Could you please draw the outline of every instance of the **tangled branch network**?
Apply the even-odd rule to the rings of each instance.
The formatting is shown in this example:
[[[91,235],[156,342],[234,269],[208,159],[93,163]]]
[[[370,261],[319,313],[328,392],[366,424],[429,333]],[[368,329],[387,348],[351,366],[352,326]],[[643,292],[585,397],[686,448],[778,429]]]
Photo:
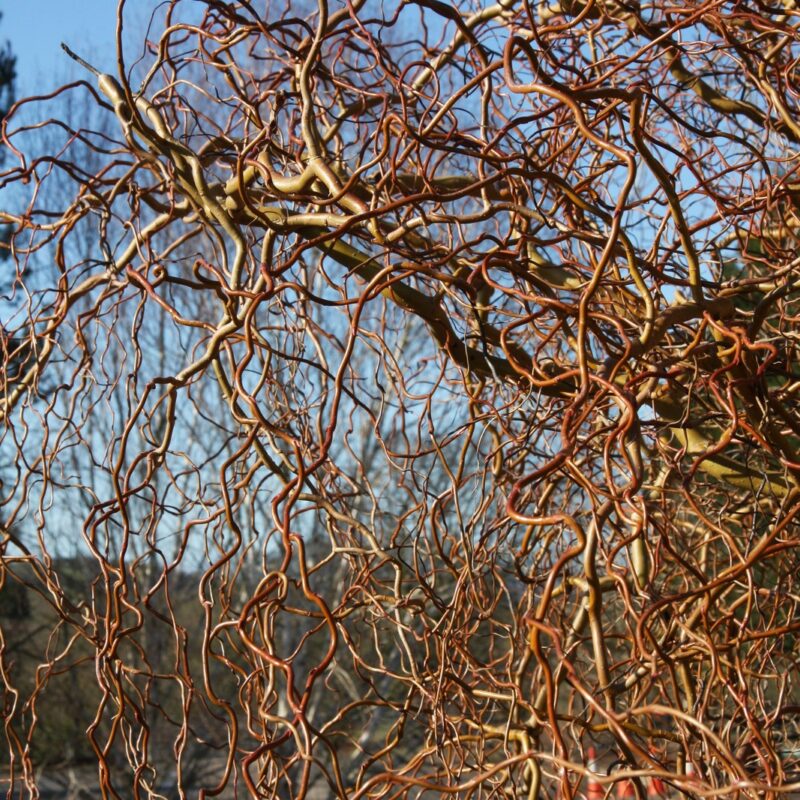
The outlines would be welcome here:
[[[70,50],[81,78],[51,94],[19,101],[4,122],[3,223],[10,231],[2,296],[0,685],[4,696],[2,780],[10,796],[32,796],[59,779],[96,797],[573,798],[627,784],[640,799],[657,784],[674,796],[769,798],[800,789],[799,715],[800,299],[800,13],[793,0],[779,2],[594,0],[470,2],[169,0],[136,37],[118,10],[116,63],[91,66]]]

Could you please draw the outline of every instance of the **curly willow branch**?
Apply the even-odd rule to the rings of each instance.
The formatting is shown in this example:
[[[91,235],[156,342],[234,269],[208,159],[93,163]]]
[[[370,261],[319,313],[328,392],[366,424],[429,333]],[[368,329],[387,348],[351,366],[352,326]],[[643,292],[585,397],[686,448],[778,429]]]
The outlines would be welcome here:
[[[741,798],[774,797],[800,788],[798,651],[800,538],[800,339],[798,17],[792,0],[777,9],[720,0],[683,5],[613,2],[451,4],[437,0],[268,3],[168,0],[130,51],[123,46],[123,2],[119,6],[117,66],[108,74],[66,48],[83,77],[52,94],[18,102],[4,122],[3,223],[11,230],[2,299],[0,677],[4,700],[2,781],[9,797],[54,790],[105,797],[596,797],[598,791]]]

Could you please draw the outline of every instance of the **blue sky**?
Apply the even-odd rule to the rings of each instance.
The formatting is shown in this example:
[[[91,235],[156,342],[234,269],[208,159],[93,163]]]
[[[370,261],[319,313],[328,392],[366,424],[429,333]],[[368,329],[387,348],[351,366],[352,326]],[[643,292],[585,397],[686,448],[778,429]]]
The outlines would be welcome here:
[[[19,97],[57,87],[78,72],[60,48],[61,41],[65,41],[74,50],[103,70],[113,71],[116,12],[117,0],[28,0],[24,2],[9,0],[0,0],[0,41],[9,40],[16,56],[18,73],[17,92]],[[147,18],[142,12],[155,6],[154,0],[129,0],[126,9],[126,30],[136,26]]]

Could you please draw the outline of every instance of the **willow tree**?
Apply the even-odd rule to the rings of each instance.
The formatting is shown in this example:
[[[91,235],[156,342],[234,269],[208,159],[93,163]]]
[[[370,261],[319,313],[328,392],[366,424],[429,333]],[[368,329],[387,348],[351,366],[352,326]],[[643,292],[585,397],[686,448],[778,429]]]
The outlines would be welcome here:
[[[658,779],[687,794],[759,797],[790,786],[796,769],[795,730],[800,699],[795,652],[800,493],[798,181],[798,14],[794,4],[563,2],[446,3],[435,0],[298,4],[170,0],[138,43],[125,40],[120,2],[117,63],[91,65],[66,46],[86,75],[56,96],[20,102],[3,129],[17,162],[6,166],[7,211],[18,275],[10,305],[27,359],[3,386],[3,448],[17,464],[3,491],[3,569],[50,603],[54,635],[27,667],[37,678],[19,690],[20,661],[1,670],[10,711],[4,730],[12,779],[35,785],[37,721],[47,717],[47,686],[83,669],[98,680],[88,732],[103,796],[159,796],[165,786],[268,797],[416,797],[423,791],[461,796],[574,796],[586,790],[591,747],[617,769],[598,778],[604,788],[629,779],[639,797]],[[65,597],[56,555],[67,541],[98,565],[82,597]],[[112,124],[97,129],[59,112],[64,95],[97,105]],[[43,153],[32,144],[43,125],[60,130],[64,143]],[[197,595],[175,601],[178,583],[194,575]],[[189,758],[204,760],[206,771],[186,777]]]

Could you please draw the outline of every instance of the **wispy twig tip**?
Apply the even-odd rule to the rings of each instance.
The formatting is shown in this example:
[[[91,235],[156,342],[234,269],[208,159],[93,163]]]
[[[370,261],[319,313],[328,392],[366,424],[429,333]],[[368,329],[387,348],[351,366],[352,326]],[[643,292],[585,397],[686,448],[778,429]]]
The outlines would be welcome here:
[[[94,74],[95,76],[99,76],[100,72],[70,49],[66,43],[62,42],[61,47],[69,57]]]

